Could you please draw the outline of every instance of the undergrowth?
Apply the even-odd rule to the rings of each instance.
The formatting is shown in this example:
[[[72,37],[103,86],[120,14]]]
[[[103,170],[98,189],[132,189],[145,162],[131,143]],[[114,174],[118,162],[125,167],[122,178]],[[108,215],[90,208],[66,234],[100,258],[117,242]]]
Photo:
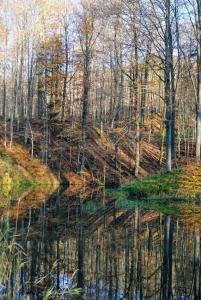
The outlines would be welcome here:
[[[201,166],[188,166],[171,172],[163,173],[159,173],[154,175],[148,176],[142,179],[138,179],[128,184],[124,185],[116,192],[114,192],[115,197],[120,198],[130,198],[136,200],[147,200],[145,199],[153,200],[158,198],[158,196],[160,200],[167,200],[176,201],[181,199],[186,200],[201,200]]]
[[[165,173],[160,173],[150,176],[148,176],[142,179],[139,179],[126,185],[122,186],[121,192],[128,195],[134,199],[144,199],[157,198],[155,197],[159,196],[162,198],[177,198],[178,194],[179,183],[178,182],[179,177],[181,174],[181,170],[176,170],[176,171],[169,173],[171,172]]]

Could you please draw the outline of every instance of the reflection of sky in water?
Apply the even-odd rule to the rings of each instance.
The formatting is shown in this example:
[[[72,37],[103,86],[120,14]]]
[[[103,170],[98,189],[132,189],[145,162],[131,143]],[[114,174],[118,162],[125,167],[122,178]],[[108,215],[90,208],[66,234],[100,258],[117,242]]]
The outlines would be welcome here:
[[[0,284],[0,294],[4,293],[6,288],[6,286],[2,284]]]

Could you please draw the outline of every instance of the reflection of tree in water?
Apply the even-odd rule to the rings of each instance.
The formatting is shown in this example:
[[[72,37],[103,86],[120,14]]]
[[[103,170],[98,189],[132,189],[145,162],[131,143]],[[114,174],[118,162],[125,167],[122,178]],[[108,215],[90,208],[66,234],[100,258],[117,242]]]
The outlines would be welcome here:
[[[78,195],[63,199],[59,194],[55,194],[48,202],[43,204],[40,209],[29,209],[28,213],[17,221],[18,242],[25,249],[27,263],[13,272],[9,286],[17,281],[22,295],[28,293],[37,294],[40,299],[44,286],[54,287],[58,290],[69,284],[71,275],[78,269],[77,275],[72,282],[72,286],[84,287],[83,299],[172,299],[173,295],[179,299],[183,296],[193,299],[201,299],[200,270],[200,229],[191,225],[184,224],[183,220],[177,220],[159,213],[141,208],[135,208],[127,210],[118,210],[112,201],[98,206],[96,210],[90,209],[86,212],[85,205]],[[16,222],[11,220],[10,225],[14,226]],[[13,271],[15,264],[13,260]]]

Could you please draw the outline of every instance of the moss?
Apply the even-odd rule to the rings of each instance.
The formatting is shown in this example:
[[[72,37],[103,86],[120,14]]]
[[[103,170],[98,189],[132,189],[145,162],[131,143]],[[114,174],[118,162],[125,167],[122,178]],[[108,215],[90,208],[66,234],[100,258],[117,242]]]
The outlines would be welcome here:
[[[118,209],[125,209],[138,207],[142,207],[147,209],[156,211],[174,216],[177,216],[182,214],[183,207],[188,203],[200,203],[201,197],[201,166],[191,165],[183,168],[179,170],[176,170],[170,173],[160,173],[137,180],[121,187],[121,189],[109,191],[117,200],[116,205]]]
[[[122,192],[127,194],[133,198],[136,199],[147,199],[154,196],[166,197],[167,195],[169,196],[173,196],[177,197],[177,190],[179,186],[178,183],[178,179],[181,173],[182,172],[177,170],[171,173],[160,173],[150,176],[145,177],[144,179],[140,179],[123,186],[122,187]]]

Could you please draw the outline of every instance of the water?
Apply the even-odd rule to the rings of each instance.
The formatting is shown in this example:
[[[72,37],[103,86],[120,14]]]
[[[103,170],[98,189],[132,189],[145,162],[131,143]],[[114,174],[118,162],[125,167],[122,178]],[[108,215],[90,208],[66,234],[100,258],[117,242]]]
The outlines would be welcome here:
[[[182,203],[175,205],[162,205],[128,201],[115,201],[103,191],[97,191],[91,194],[87,192],[85,193],[71,194],[67,191],[57,192],[48,199],[46,195],[37,196],[37,192],[32,192],[30,196],[26,195],[26,201],[22,199],[13,201],[9,207],[2,210],[0,245],[0,280],[0,299],[45,299],[45,294],[51,288],[54,294],[51,299],[70,299],[69,295],[62,295],[67,287],[71,288],[78,287],[82,288],[82,296],[75,296],[75,299],[113,300],[128,299],[201,299],[200,253],[200,236],[201,210],[199,205],[193,205]]]

